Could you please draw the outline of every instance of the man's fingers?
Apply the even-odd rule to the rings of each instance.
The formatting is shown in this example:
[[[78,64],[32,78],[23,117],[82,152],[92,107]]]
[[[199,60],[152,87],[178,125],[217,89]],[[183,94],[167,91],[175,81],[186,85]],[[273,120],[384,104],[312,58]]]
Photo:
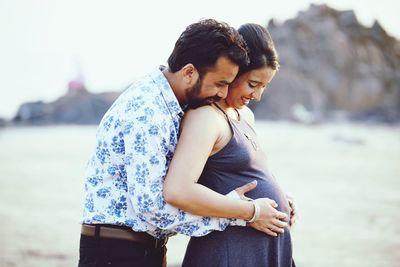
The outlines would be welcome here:
[[[294,224],[296,220],[297,219],[293,216],[292,218],[291,216],[290,222],[290,226],[294,225]]]
[[[288,200],[289,205],[292,210],[295,210],[296,208],[295,204],[292,200]]]
[[[242,186],[235,189],[236,192],[240,195],[242,195],[254,189],[257,185],[257,181],[255,180]]]

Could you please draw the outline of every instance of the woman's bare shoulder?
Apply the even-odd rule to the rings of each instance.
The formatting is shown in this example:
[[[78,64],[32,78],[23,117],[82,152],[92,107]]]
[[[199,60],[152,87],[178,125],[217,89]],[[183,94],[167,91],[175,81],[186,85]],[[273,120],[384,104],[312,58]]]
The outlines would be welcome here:
[[[214,113],[215,113],[215,108],[213,106],[209,105],[206,105],[199,107],[195,109],[190,109],[185,112],[185,116],[190,115],[188,114],[202,115],[206,114],[210,115]]]
[[[219,115],[217,110],[214,107],[210,105],[206,105],[195,109],[191,109],[185,112],[184,119],[184,121],[188,121],[190,123],[202,124],[203,125],[214,124],[219,123],[220,119],[220,115]]]

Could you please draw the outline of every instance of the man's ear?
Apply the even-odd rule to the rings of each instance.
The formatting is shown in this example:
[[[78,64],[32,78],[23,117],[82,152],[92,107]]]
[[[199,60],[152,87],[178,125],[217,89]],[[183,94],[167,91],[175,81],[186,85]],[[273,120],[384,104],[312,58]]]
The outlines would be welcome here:
[[[195,68],[193,64],[189,63],[184,66],[183,66],[181,70],[183,81],[190,86],[192,86],[197,80],[199,76],[197,69]]]

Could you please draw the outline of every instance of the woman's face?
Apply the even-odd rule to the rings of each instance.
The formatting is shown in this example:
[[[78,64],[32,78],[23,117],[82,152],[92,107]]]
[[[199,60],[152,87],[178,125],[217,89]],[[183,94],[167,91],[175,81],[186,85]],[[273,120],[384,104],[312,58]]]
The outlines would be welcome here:
[[[227,96],[225,100],[229,107],[240,109],[249,104],[250,100],[254,99],[260,101],[263,93],[265,89],[274,77],[276,70],[273,70],[270,66],[266,66],[259,69],[255,69],[242,74],[240,76],[236,77],[232,84],[229,87]]]

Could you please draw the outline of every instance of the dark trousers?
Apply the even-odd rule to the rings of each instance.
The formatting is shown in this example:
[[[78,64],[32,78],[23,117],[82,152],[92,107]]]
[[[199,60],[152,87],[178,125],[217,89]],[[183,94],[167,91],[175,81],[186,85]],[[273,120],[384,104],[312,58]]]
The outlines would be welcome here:
[[[107,267],[111,266],[122,267],[159,267],[166,266],[166,261],[165,257],[166,251],[166,247],[152,248],[147,247],[141,243],[130,241],[115,239],[92,237],[81,235],[80,244],[80,258],[78,267]]]

